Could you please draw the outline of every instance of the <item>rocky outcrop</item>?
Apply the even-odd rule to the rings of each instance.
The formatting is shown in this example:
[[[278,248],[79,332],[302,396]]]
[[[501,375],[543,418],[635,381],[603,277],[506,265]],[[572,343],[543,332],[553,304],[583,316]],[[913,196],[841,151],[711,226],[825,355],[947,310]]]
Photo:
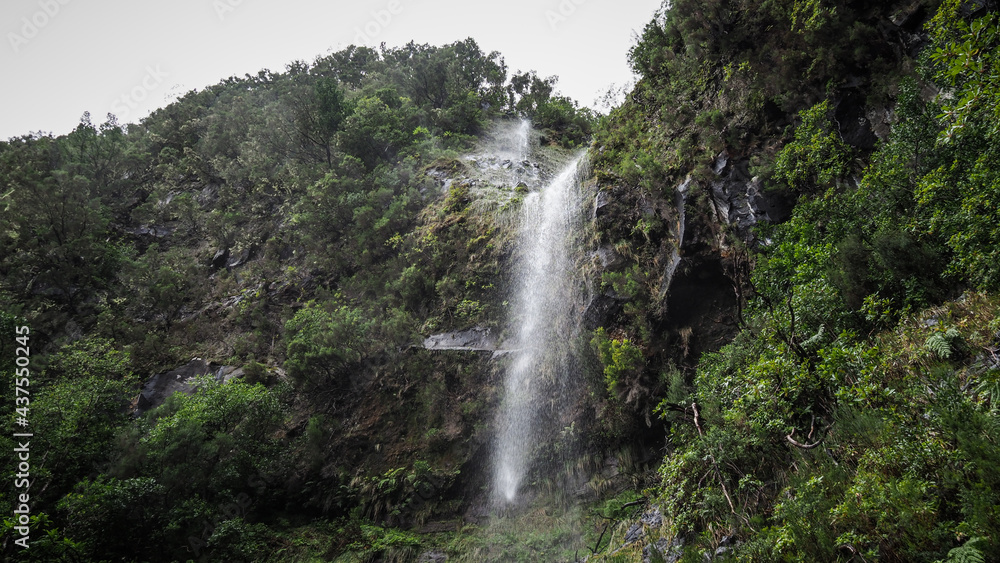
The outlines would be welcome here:
[[[601,326],[605,326],[609,320],[620,311],[623,305],[624,301],[616,298],[608,294],[600,293],[591,293],[585,306],[583,316],[583,324],[585,329],[590,330],[594,330]]]
[[[653,561],[663,561],[669,563],[675,563],[681,560],[684,554],[684,543],[682,539],[677,537],[669,537],[663,516],[659,508],[653,507],[632,524],[625,533],[622,543],[616,550],[609,553],[609,560],[617,553],[627,551],[634,553],[633,549],[628,549],[634,545],[642,546],[641,554],[643,563],[649,563]]]
[[[217,381],[225,383],[244,374],[242,368],[214,364],[199,358],[193,358],[189,363],[176,369],[155,375],[146,382],[135,402],[134,415],[139,416],[161,405],[174,393],[193,394],[197,389],[194,383],[194,379],[201,376],[210,375]]]
[[[790,216],[793,202],[783,195],[769,193],[764,190],[763,182],[759,178],[749,176],[749,159],[731,160],[728,153],[724,151],[717,156],[712,168],[718,178],[710,182],[711,199],[715,215],[715,220],[718,224],[732,226],[739,237],[749,242],[752,237],[750,229],[760,221],[781,222]]]
[[[498,344],[490,328],[475,327],[466,330],[437,334],[426,338],[423,343],[424,348],[430,350],[476,351],[498,351]]]

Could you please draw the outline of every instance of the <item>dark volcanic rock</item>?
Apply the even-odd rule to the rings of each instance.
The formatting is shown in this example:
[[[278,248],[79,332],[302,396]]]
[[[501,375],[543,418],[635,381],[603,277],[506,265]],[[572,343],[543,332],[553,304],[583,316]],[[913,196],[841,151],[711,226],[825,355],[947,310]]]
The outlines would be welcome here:
[[[590,330],[594,330],[599,327],[606,326],[608,321],[622,309],[622,301],[610,296],[603,294],[597,294],[590,297],[584,310],[583,317],[583,324],[585,329]]]
[[[604,217],[608,214],[607,206],[612,203],[613,199],[609,191],[601,190],[596,193],[595,200],[593,218],[598,219]]]
[[[193,358],[188,364],[173,370],[155,375],[146,382],[137,400],[134,414],[138,416],[161,405],[169,397],[177,392],[191,394],[195,392],[196,388],[193,384],[194,378],[206,375],[213,375],[216,381],[227,382],[233,378],[242,376],[243,372],[242,368],[212,364],[200,358]]]
[[[868,151],[873,149],[878,139],[869,120],[864,104],[864,100],[859,91],[850,91],[840,99],[835,114],[836,123],[844,142],[854,147]]]
[[[599,259],[602,270],[613,271],[619,269],[626,263],[622,256],[615,251],[613,247],[607,245],[599,248],[595,252],[595,256]]]
[[[716,161],[713,170],[718,170],[719,178],[710,184],[712,202],[718,223],[733,226],[742,239],[749,241],[751,237],[750,229],[760,221],[781,222],[790,216],[792,204],[785,196],[766,192],[762,182],[756,177],[751,178],[748,171],[749,162],[746,158],[735,162],[729,160],[724,153]],[[720,161],[725,162],[720,167]]]
[[[211,265],[212,270],[218,270],[226,266],[227,262],[229,258],[229,249],[223,249],[216,252],[212,259]]]
[[[424,340],[423,347],[429,350],[487,351],[495,351],[498,345],[489,328],[475,327],[467,330],[432,335]]]

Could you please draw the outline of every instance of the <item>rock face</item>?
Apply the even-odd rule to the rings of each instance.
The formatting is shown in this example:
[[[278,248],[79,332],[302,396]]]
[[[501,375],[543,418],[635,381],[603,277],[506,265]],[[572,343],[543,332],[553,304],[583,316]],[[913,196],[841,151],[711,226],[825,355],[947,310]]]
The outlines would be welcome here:
[[[193,384],[193,379],[200,376],[213,375],[216,381],[227,383],[233,378],[242,376],[244,370],[231,366],[223,366],[210,363],[200,358],[193,358],[189,363],[176,369],[155,375],[146,382],[137,400],[134,415],[138,416],[161,405],[169,397],[177,392],[191,394],[195,392],[196,388]]]
[[[682,539],[677,537],[670,538],[665,532],[663,516],[659,508],[653,507],[632,524],[625,535],[623,544],[615,551],[608,555],[613,555],[633,544],[642,545],[642,563],[650,563],[654,561],[664,561],[668,563],[675,563],[683,557],[684,551],[684,543]]]
[[[424,349],[433,350],[476,351],[494,351],[498,349],[497,343],[489,328],[475,327],[466,330],[433,335],[425,339],[423,345]]]
[[[210,267],[213,271],[218,270],[226,266],[229,259],[229,249],[219,249],[214,255],[211,261]]]
[[[781,222],[789,217],[793,203],[782,197],[765,193],[763,184],[759,178],[749,176],[749,160],[745,159],[734,161],[730,159],[728,153],[724,152],[717,157],[712,169],[719,178],[711,182],[710,187],[712,204],[716,215],[715,220],[720,224],[734,226],[738,235],[746,241],[750,238],[750,229],[760,221]]]
[[[618,313],[621,309],[623,305],[623,301],[607,294],[591,292],[583,314],[583,325],[586,330],[594,330],[606,324],[608,320]]]

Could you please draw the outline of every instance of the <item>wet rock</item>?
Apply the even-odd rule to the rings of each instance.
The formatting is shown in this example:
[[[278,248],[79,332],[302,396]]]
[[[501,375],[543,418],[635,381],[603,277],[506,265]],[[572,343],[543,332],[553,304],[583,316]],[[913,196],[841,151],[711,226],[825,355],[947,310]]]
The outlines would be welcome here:
[[[642,538],[645,534],[645,529],[641,523],[637,523],[632,525],[626,533],[624,540],[624,545],[628,545],[633,543],[637,541]]]
[[[713,172],[717,175],[721,175],[725,169],[728,164],[729,159],[729,155],[727,151],[722,151],[716,158],[712,166]]]
[[[497,343],[489,328],[475,327],[467,330],[432,335],[424,340],[423,347],[429,350],[485,351],[496,351]]]
[[[850,90],[842,96],[837,105],[835,113],[835,119],[841,136],[844,142],[851,146],[865,150],[873,150],[878,139],[867,116],[863,97],[860,90]]]
[[[226,266],[229,259],[229,249],[223,249],[216,252],[213,257],[211,261],[211,270],[218,270]]]
[[[588,330],[594,330],[599,327],[606,325],[611,318],[619,312],[622,306],[622,301],[610,296],[602,294],[592,295],[588,301],[583,314],[583,321],[584,327]]]
[[[444,552],[438,551],[428,551],[421,554],[417,560],[417,563],[443,563],[448,560],[447,556]]]
[[[602,270],[614,271],[621,268],[626,263],[623,257],[615,251],[613,247],[607,245],[599,248],[594,254],[599,259]]]
[[[611,195],[608,191],[602,190],[597,192],[595,199],[594,211],[593,216],[596,219],[606,216],[610,210],[607,206],[612,203],[613,200]]]
[[[761,221],[780,222],[788,218],[792,205],[783,195],[765,193],[762,181],[758,178],[749,176],[747,159],[734,163],[729,163],[720,178],[710,183],[710,190],[717,221],[722,224],[733,226],[738,234],[745,240],[750,240],[750,228]]]

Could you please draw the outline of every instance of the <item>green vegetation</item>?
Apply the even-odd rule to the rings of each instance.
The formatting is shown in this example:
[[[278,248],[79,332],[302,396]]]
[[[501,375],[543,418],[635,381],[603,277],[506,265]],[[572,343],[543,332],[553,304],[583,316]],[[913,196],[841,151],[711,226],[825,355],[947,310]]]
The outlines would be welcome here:
[[[1000,558],[1000,174],[1000,25],[994,3],[945,1],[673,0],[657,13],[628,55],[640,79],[623,104],[600,117],[555,92],[555,80],[524,71],[510,75],[499,53],[484,53],[472,39],[443,46],[359,47],[192,91],[135,126],[84,119],[68,136],[19,136],[0,145],[0,392],[13,398],[15,326],[31,327],[32,549],[17,552],[11,498],[3,497],[2,555],[27,561],[413,561],[431,552],[456,561],[511,560],[659,561],[669,551],[685,561],[990,561]],[[480,352],[437,353],[418,345],[429,333],[480,327],[504,338],[511,213],[530,189],[485,185],[463,158],[497,120],[529,116],[551,155],[593,142],[589,160],[598,197],[590,241],[602,251],[587,268],[601,325],[576,337],[587,392],[556,423],[536,455],[564,467],[559,476],[530,473],[532,501],[510,514],[483,516],[493,410],[500,401],[499,362]],[[143,382],[194,357],[243,368],[243,378],[225,384],[207,375],[140,417],[132,415]],[[17,417],[13,402],[3,401],[0,414]],[[16,448],[8,434],[0,436],[0,450]]]
[[[915,60],[902,56],[883,77],[894,56],[866,40],[873,19],[920,8],[891,3],[862,12],[851,2],[739,3],[744,18],[735,18],[736,4],[678,2],[649,26],[631,56],[642,77],[631,102],[615,110],[597,130],[598,142],[608,143],[596,172],[602,182],[665,198],[687,170],[697,182],[688,215],[702,213],[714,198],[705,189],[719,171],[705,170],[721,152],[746,155],[769,194],[798,200],[787,222],[758,225],[748,239],[730,231],[728,259],[748,270],[729,270],[741,296],[740,327],[728,344],[701,356],[657,408],[669,428],[669,454],[663,459],[655,502],[669,518],[669,535],[686,541],[684,561],[725,551],[728,561],[987,561],[1000,557],[1000,526],[996,478],[998,418],[992,405],[1000,324],[996,269],[998,186],[992,156],[998,147],[995,83],[998,42],[996,13],[971,9],[956,0],[928,6],[924,31],[930,42]],[[847,76],[861,77],[868,106],[890,105],[896,113],[887,136],[875,147],[847,144],[848,130],[834,113],[852,95]],[[644,336],[634,344],[652,351],[663,336],[641,331],[659,321],[657,310],[624,320],[625,329]],[[595,341],[601,347],[605,374],[618,372],[623,361],[601,328]],[[652,152],[663,182],[651,182],[642,154]],[[650,243],[632,235],[630,256],[650,256]],[[616,545],[601,560],[641,560]],[[766,25],[772,32],[749,45],[745,35]],[[776,109],[799,117],[782,132]],[[769,51],[779,53],[769,68],[759,59]],[[792,76],[803,86],[789,88]]]
[[[310,62],[293,62],[283,71],[236,77],[184,96],[137,124],[121,125],[111,116],[99,126],[86,114],[72,133],[59,137],[26,135],[0,143],[0,314],[3,391],[15,396],[14,326],[30,326],[31,369],[32,555],[36,560],[219,561],[306,558],[412,559],[426,540],[408,529],[458,512],[461,467],[487,440],[483,419],[496,400],[485,360],[435,356],[412,347],[432,330],[476,326],[497,328],[503,319],[499,271],[512,234],[499,230],[492,214],[474,211],[468,179],[442,189],[443,180],[464,174],[461,159],[498,120],[532,116],[552,145],[578,146],[589,136],[595,115],[555,92],[555,80],[526,73],[509,76],[502,58],[467,40],[439,47],[414,44],[378,50],[353,46]],[[132,416],[139,390],[151,374],[175,368],[196,356],[244,368],[244,378],[225,384],[203,377],[192,395],[177,394],[139,418]],[[10,497],[4,496],[3,557],[18,557]],[[12,420],[15,404],[4,402],[2,413]],[[0,441],[9,451],[14,447],[8,433]]]

